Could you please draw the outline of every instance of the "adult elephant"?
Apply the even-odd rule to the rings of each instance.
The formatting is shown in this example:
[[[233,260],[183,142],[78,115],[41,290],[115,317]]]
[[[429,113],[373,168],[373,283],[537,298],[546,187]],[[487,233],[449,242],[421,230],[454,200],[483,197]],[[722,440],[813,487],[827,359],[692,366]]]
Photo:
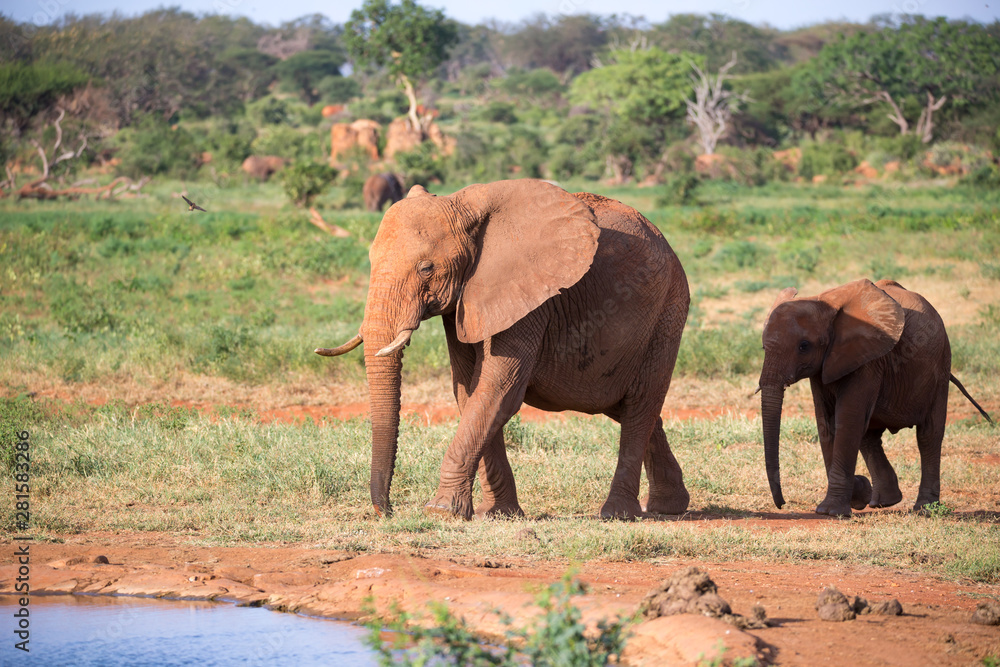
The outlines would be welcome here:
[[[778,462],[780,421],[784,389],[804,377],[810,380],[819,437],[828,479],[827,495],[816,509],[816,513],[850,517],[852,508],[892,506],[902,500],[896,474],[883,451],[881,439],[885,430],[895,433],[902,428],[915,426],[921,462],[921,479],[914,511],[940,500],[940,457],[946,417],[949,382],[953,382],[989,421],[989,417],[951,373],[951,353],[947,334],[940,316],[924,298],[891,280],[871,281],[863,279],[828,290],[813,298],[795,299],[796,289],[787,288],[778,295],[762,331],[765,354],[760,383],[766,470],[774,503],[779,509],[784,505]],[[859,450],[873,479],[854,475]]]
[[[403,199],[403,180],[397,175],[389,172],[371,175],[363,185],[363,197],[367,210],[374,212],[380,212],[386,203],[393,204]]]
[[[507,459],[502,428],[524,402],[542,409],[604,413],[621,424],[618,464],[600,516],[630,518],[643,513],[638,498],[641,468],[645,465],[650,488],[646,510],[657,513],[682,513],[689,503],[680,468],[669,447],[659,415],[670,381],[689,305],[688,284],[679,260],[658,230],[637,211],[617,201],[587,193],[571,194],[544,181],[525,179],[469,186],[449,196],[431,196],[419,185],[386,212],[370,251],[371,281],[360,334],[340,348],[316,351],[331,357],[363,344],[371,400],[372,440],[371,499],[379,514],[391,512],[389,495],[397,448],[403,349],[422,320],[441,315],[450,353],[454,391],[462,417],[442,463],[438,489],[426,509],[467,518],[473,515],[472,488],[478,467],[483,496],[476,515],[521,515],[513,474]]]

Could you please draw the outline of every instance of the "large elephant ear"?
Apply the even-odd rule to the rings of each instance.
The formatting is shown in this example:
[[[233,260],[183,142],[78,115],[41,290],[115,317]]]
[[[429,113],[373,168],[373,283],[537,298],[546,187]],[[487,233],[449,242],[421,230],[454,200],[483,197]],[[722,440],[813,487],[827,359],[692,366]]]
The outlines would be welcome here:
[[[904,327],[905,314],[901,305],[867,279],[861,279],[823,293],[816,298],[838,309],[833,321],[833,338],[823,365],[822,377],[823,383],[831,383],[856,370],[863,365],[888,353],[898,343]]]
[[[475,255],[457,307],[456,320],[457,335],[463,342],[476,343],[508,328],[560,291],[577,283],[590,268],[597,249],[600,231],[591,208],[561,188],[540,180],[522,179],[470,186],[452,195],[459,209],[467,216],[466,229],[476,240]]]

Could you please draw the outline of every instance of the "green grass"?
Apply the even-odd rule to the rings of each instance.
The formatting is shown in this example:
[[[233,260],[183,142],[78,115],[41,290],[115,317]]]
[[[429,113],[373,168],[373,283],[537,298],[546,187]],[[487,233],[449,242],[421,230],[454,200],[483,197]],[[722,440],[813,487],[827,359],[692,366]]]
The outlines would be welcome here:
[[[508,425],[509,453],[527,520],[456,522],[423,515],[421,507],[434,493],[440,460],[455,431],[455,423],[430,426],[404,419],[393,489],[395,515],[387,520],[373,516],[368,495],[370,426],[363,420],[318,424],[264,424],[249,416],[206,415],[161,405],[132,408],[117,403],[98,408],[44,403],[30,412],[6,403],[31,433],[33,522],[40,536],[95,531],[164,531],[188,535],[208,544],[301,542],[354,552],[428,552],[458,556],[621,561],[679,559],[774,561],[835,560],[848,563],[923,569],[948,577],[1000,582],[1000,520],[964,498],[979,497],[995,484],[991,469],[974,461],[996,441],[993,429],[976,422],[950,425],[943,460],[943,510],[924,518],[901,510],[775,531],[740,520],[773,509],[764,473],[760,421],[739,418],[668,423],[666,429],[692,497],[691,510],[727,519],[707,531],[697,519],[603,523],[593,518],[606,495],[617,454],[618,427],[604,417],[538,424],[515,421]],[[784,419],[781,458],[785,494],[792,512],[810,513],[825,492],[826,482],[812,419]],[[887,438],[885,446],[904,491],[903,509],[913,502],[919,478],[919,463],[912,429]],[[3,507],[0,523],[5,531],[13,529],[13,509]]]
[[[152,189],[150,199],[115,202],[0,202],[0,352],[5,360],[0,378],[16,387],[16,374],[78,382],[167,379],[181,370],[250,383],[280,383],[291,377],[352,382],[361,377],[359,354],[332,363],[312,355],[313,347],[337,345],[355,333],[362,318],[368,271],[367,244],[377,231],[379,215],[343,207],[345,194],[337,188],[318,202],[327,220],[355,234],[349,239],[329,238],[309,224],[305,213],[285,204],[278,185],[199,185],[188,193],[210,210],[209,214],[189,214],[173,195],[182,185],[165,182]],[[828,287],[862,276],[905,278],[924,274],[967,291],[976,280],[996,284],[996,257],[1000,252],[1000,198],[960,189],[887,187],[850,190],[777,184],[756,189],[708,182],[698,191],[702,206],[656,206],[654,193],[633,188],[595,188],[639,207],[668,237],[684,264],[694,297],[677,373],[723,378],[752,373],[761,358],[754,340],[765,311],[761,306],[743,306],[735,296],[776,294],[782,287],[817,284]],[[987,370],[999,359],[996,317],[955,327],[956,369]],[[408,380],[447,373],[447,352],[440,326],[431,321],[414,337],[405,368]],[[703,300],[728,293],[733,303],[728,309],[741,323],[726,323],[703,309]]]
[[[593,518],[605,497],[617,456],[618,428],[605,418],[538,425],[514,421],[507,426],[508,448],[527,520],[460,523],[426,517],[420,507],[433,494],[443,453],[456,427],[404,421],[393,491],[396,515],[386,521],[373,516],[368,497],[370,426],[362,419],[333,424],[263,424],[245,409],[220,404],[207,414],[169,406],[171,387],[180,374],[207,382],[219,377],[243,387],[363,385],[363,358],[357,353],[330,362],[311,353],[314,347],[338,345],[358,331],[367,290],[367,245],[374,236],[380,217],[351,207],[347,192],[334,187],[316,202],[326,220],[352,232],[350,239],[333,239],[310,225],[304,213],[285,204],[279,185],[192,185],[187,194],[210,210],[190,215],[173,195],[183,184],[160,181],[148,188],[150,198],[115,202],[0,202],[0,380],[7,389],[0,410],[4,436],[25,427],[32,434],[32,506],[36,529],[44,535],[103,530],[152,530],[184,533],[210,544],[291,541],[356,551],[421,551],[502,558],[648,560],[679,558],[776,561],[815,559],[928,570],[948,577],[1000,582],[1000,527],[981,501],[995,485],[995,468],[975,462],[995,449],[995,432],[971,421],[950,425],[945,445],[942,506],[926,518],[897,511],[775,532],[742,520],[773,509],[763,470],[759,422],[740,418],[667,424],[668,433],[692,495],[692,510],[723,517],[723,523],[705,531],[697,520],[600,523]],[[761,365],[760,330],[768,305],[781,287],[796,286],[808,294],[863,276],[891,275],[936,286],[966,307],[964,320],[949,324],[954,370],[977,398],[995,401],[1000,360],[1000,194],[962,189],[891,187],[853,189],[775,184],[756,189],[709,182],[698,187],[698,206],[657,206],[655,189],[609,188],[581,183],[569,190],[594,190],[636,206],[664,232],[681,259],[691,284],[692,305],[675,372],[708,389],[751,385]],[[782,471],[791,511],[811,513],[826,487],[813,420],[789,417],[783,424]],[[160,383],[165,403],[137,405],[113,401],[102,407],[30,399],[27,394],[45,386],[113,388]],[[428,320],[414,336],[404,366],[406,384],[448,375],[448,355],[441,323]],[[912,430],[885,440],[910,504],[920,475]],[[0,510],[3,528],[14,526],[10,507]],[[0,441],[8,470],[13,439]]]

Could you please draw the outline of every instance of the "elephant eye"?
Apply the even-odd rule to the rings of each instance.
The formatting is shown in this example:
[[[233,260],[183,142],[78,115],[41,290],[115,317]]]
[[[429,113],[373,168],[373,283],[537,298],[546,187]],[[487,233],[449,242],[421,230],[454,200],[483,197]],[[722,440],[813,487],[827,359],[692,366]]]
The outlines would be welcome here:
[[[419,262],[417,266],[417,270],[421,275],[421,276],[426,278],[432,276],[434,268],[433,262],[429,260],[424,260]]]
[[[804,353],[808,351],[810,347],[810,343],[806,340],[802,340],[798,345],[798,350],[800,353]]]

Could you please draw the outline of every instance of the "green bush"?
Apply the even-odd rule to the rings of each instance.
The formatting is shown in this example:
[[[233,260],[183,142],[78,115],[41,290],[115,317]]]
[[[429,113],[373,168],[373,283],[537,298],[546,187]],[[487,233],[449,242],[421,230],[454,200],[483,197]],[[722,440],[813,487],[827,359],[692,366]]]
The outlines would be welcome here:
[[[962,177],[960,182],[964,185],[972,186],[976,188],[993,189],[1000,188],[1000,169],[994,164],[983,164],[966,175]]]
[[[432,182],[439,182],[445,179],[446,168],[442,160],[437,154],[435,146],[429,142],[424,142],[411,151],[397,154],[395,158],[403,174],[408,182],[426,185]]]
[[[326,164],[307,163],[297,163],[285,168],[281,173],[281,180],[285,193],[295,206],[304,207],[310,205],[313,199],[320,194],[331,184],[337,172]]]
[[[317,89],[323,102],[336,104],[348,102],[362,94],[362,89],[359,83],[353,78],[340,76],[327,76],[320,80],[317,86]]]
[[[700,178],[692,173],[681,173],[670,176],[661,189],[661,193],[655,202],[659,206],[674,206],[687,205],[694,202],[696,191],[701,182]]]
[[[272,96],[268,96],[247,105],[246,110],[247,118],[257,127],[268,125],[277,125],[288,124],[290,121],[290,116],[288,103],[284,100],[276,98]]]
[[[858,163],[857,158],[842,144],[829,142],[821,144],[807,144],[802,147],[802,157],[798,166],[798,173],[805,179],[810,179],[817,175],[824,175],[831,176],[847,172],[855,168]]]
[[[479,117],[483,120],[490,122],[508,124],[516,123],[518,120],[514,105],[508,102],[493,100],[480,110]]]
[[[199,151],[191,134],[181,126],[171,126],[159,120],[152,115],[146,115],[132,126],[124,129],[116,135],[114,143],[119,147],[117,155],[121,160],[118,170],[121,174],[137,179],[141,177],[165,174],[184,179],[193,177],[199,165]]]
[[[287,125],[272,125],[261,128],[251,145],[251,154],[277,156],[293,161],[310,161],[322,156],[324,147],[321,136],[316,131],[301,131]]]

